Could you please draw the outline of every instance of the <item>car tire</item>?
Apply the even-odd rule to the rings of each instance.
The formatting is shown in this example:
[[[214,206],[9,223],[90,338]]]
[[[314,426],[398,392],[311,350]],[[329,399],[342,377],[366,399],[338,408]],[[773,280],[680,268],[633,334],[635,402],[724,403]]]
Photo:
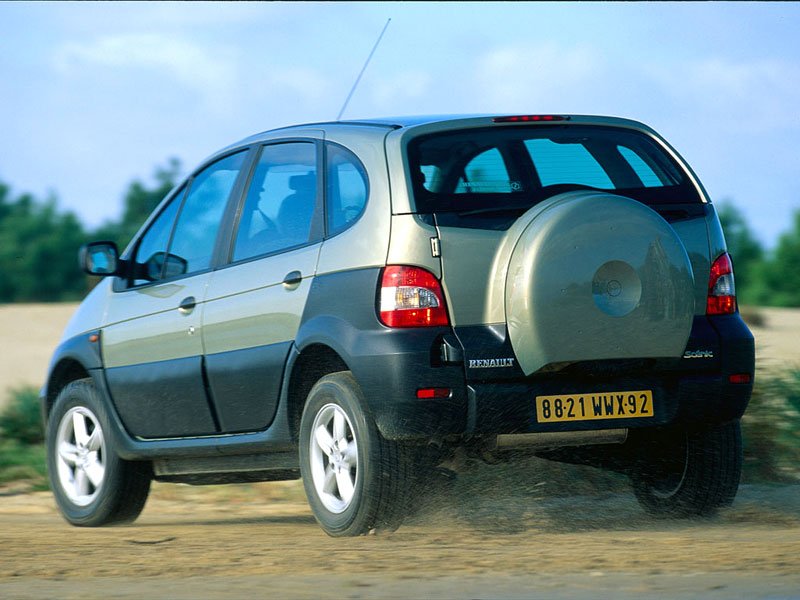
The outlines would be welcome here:
[[[382,437],[368,412],[364,395],[350,371],[330,374],[321,378],[310,391],[302,415],[299,436],[301,474],[309,504],[316,519],[325,532],[334,537],[366,535],[372,530],[394,530],[400,525],[406,513],[411,464],[404,446]]]
[[[736,421],[696,430],[674,429],[658,433],[639,449],[653,456],[635,470],[632,476],[635,495],[644,509],[651,515],[671,517],[711,516],[721,507],[730,506],[738,489],[743,459],[740,421]]]
[[[116,454],[110,431],[108,413],[91,380],[87,378],[71,382],[59,394],[50,413],[46,437],[48,472],[51,488],[64,518],[73,525],[91,527],[123,524],[135,520],[143,509],[150,489],[152,470],[150,463],[125,461]]]

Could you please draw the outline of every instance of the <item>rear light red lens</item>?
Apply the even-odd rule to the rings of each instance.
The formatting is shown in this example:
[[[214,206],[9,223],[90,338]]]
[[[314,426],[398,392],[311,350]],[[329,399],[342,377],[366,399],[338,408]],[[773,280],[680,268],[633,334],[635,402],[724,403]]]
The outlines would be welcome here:
[[[747,384],[751,383],[752,379],[751,375],[748,373],[742,373],[738,374],[734,374],[729,376],[729,382],[733,384]]]
[[[492,122],[499,123],[528,122],[547,122],[564,121],[569,120],[569,116],[557,115],[517,115],[513,116],[494,117]]]
[[[449,325],[449,320],[440,283],[433,274],[424,269],[417,267],[392,265],[385,267],[382,274],[378,302],[378,310],[381,322],[388,327],[428,327]]]
[[[441,399],[450,398],[452,394],[452,390],[449,388],[421,388],[416,391],[416,397],[419,399]]]
[[[707,308],[706,313],[709,315],[716,315],[733,314],[736,310],[736,300],[734,276],[730,257],[726,252],[717,258],[711,266],[707,302]]]

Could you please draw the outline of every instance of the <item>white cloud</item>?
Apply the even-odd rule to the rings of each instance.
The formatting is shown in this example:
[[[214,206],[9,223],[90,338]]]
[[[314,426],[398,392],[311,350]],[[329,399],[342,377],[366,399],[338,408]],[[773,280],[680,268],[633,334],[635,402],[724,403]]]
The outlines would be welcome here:
[[[480,95],[487,110],[523,109],[527,107],[546,107],[564,111],[565,105],[575,106],[583,100],[592,89],[592,83],[601,79],[605,64],[601,57],[590,49],[582,46],[566,47],[550,42],[538,44],[520,44],[503,46],[492,49],[479,58],[476,65],[474,90],[476,95]]]
[[[560,45],[547,42],[539,44],[521,44],[500,46],[490,49],[475,59],[473,74],[463,87],[466,93],[473,88],[472,104],[480,110],[525,110],[614,114],[651,119],[669,114],[719,127],[721,131],[733,127],[740,132],[757,133],[800,126],[800,64],[780,59],[737,59],[714,56],[691,60],[666,59],[645,61],[634,55],[624,58],[606,56],[602,47]]]
[[[222,108],[237,78],[235,58],[229,50],[200,45],[175,36],[151,33],[135,33],[102,36],[87,42],[67,42],[57,49],[55,56],[55,65],[58,71],[66,75],[94,67],[107,67],[119,70],[132,69],[145,69],[169,77],[198,93],[211,108]]]

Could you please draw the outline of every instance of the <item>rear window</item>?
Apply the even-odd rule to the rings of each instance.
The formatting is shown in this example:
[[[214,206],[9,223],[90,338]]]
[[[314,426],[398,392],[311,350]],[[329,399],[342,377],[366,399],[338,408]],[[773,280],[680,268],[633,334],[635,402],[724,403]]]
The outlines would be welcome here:
[[[429,135],[412,140],[408,149],[416,212],[486,211],[509,209],[525,209],[549,197],[569,190],[590,189],[609,191],[636,199],[650,205],[700,203],[701,199],[687,177],[667,153],[648,136],[631,130],[599,126],[548,125],[535,127],[502,127],[473,129]]]

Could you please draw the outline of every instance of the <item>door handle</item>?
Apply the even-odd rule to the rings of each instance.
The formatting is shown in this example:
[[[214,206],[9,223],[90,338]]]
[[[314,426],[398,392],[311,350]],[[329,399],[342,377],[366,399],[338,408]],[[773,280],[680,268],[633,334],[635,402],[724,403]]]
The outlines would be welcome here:
[[[299,270],[295,270],[288,273],[284,278],[282,283],[287,288],[291,287],[295,287],[299,285],[302,281],[302,275]]]
[[[196,305],[196,300],[194,296],[190,296],[183,299],[180,303],[178,309],[181,313],[186,314],[190,314],[194,309]]]

